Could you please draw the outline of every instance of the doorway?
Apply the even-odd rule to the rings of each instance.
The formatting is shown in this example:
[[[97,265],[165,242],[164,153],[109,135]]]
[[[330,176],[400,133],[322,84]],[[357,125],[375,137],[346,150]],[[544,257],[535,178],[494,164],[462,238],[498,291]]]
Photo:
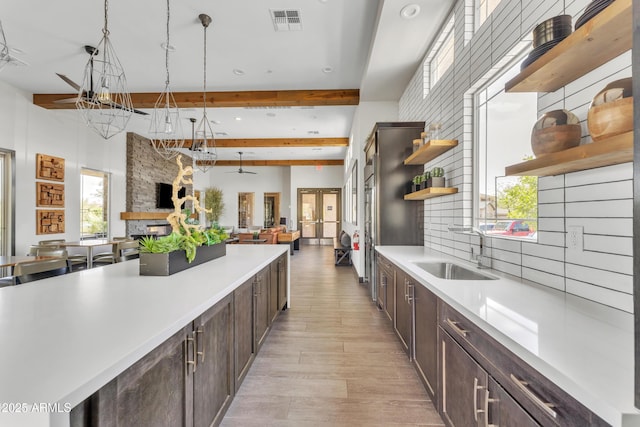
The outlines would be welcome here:
[[[254,217],[254,193],[247,193],[240,192],[238,195],[238,228],[247,228],[254,225],[253,221]]]
[[[280,218],[280,193],[264,193],[264,228],[268,228],[273,227],[279,224]]]
[[[338,236],[341,222],[341,189],[337,188],[315,188],[313,189],[298,189],[297,195],[298,205],[298,230],[301,230],[301,243],[315,245],[333,245],[333,238]]]

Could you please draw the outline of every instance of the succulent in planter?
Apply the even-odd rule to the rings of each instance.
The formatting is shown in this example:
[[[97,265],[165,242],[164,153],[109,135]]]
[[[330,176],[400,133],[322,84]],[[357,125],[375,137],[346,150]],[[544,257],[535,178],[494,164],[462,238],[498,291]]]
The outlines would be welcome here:
[[[431,187],[431,172],[429,171],[425,171],[422,176],[423,178],[423,188],[426,188]]]
[[[414,175],[413,182],[412,191],[415,192],[420,190],[421,188],[421,177],[420,175],[416,175],[415,177]]]
[[[253,238],[254,240],[258,240],[259,238],[259,232],[255,231],[257,232],[253,232]]]
[[[434,167],[431,172],[431,186],[434,187],[445,187],[445,183],[444,170],[442,167]]]

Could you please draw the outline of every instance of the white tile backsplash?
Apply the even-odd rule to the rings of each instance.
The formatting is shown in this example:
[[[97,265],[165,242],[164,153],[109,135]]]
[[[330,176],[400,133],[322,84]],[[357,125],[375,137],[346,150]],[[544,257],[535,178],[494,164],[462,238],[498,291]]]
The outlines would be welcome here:
[[[631,245],[632,227],[632,165],[628,163],[539,179],[539,219],[536,243],[494,237],[486,239],[487,247],[493,247],[492,262],[494,269],[627,311],[632,312],[632,299],[629,293],[633,262]],[[565,13],[577,16],[589,4],[589,0],[566,1],[542,0],[536,2],[518,1],[503,1],[485,24],[465,44],[462,35],[456,40],[454,65],[424,99],[422,65],[417,69],[399,102],[400,120],[443,121],[442,138],[459,139],[459,146],[429,163],[427,167],[441,166],[445,168],[448,182],[458,188],[459,194],[424,201],[425,246],[468,260],[471,246],[477,247],[476,239],[447,232],[449,224],[473,224],[473,111],[470,92],[518,41],[531,38],[531,32],[535,25],[550,17]],[[608,82],[631,75],[631,53],[627,52],[557,91],[538,94],[538,114],[557,108],[570,108],[577,115],[583,128],[583,143],[590,143],[586,117],[591,100]],[[566,226],[581,226],[584,232],[584,251],[565,248]],[[464,28],[464,1],[459,0],[454,7],[457,29]]]

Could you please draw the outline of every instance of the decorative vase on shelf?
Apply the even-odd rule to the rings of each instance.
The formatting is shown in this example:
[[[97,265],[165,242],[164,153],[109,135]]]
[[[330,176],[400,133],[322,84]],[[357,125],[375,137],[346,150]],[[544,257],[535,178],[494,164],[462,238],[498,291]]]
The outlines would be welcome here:
[[[531,138],[531,145],[533,153],[537,157],[575,147],[580,144],[581,136],[581,128],[578,117],[570,111],[562,109],[545,112],[533,127]]]
[[[609,138],[633,130],[633,91],[631,78],[625,78],[610,83],[601,91],[595,96],[588,112],[587,123],[590,134],[594,142]]]

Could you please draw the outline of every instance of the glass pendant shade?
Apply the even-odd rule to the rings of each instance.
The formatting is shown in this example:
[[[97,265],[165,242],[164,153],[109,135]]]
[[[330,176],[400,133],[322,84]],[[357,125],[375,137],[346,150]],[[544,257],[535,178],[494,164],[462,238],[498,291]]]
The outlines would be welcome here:
[[[110,138],[124,130],[134,110],[130,95],[127,89],[126,77],[122,66],[109,39],[109,32],[107,28],[107,3],[105,0],[105,25],[103,29],[103,37],[93,51],[85,67],[83,81],[79,90],[76,105],[81,112],[86,124],[105,139]]]
[[[151,123],[149,132],[151,137],[152,145],[156,152],[162,157],[167,160],[171,160],[179,154],[179,149],[184,146],[184,141],[180,116],[179,109],[170,88],[169,63],[170,40],[169,36],[170,8],[169,0],[167,0],[167,23],[165,49],[165,62],[166,78],[165,87],[155,104],[151,119]]]

